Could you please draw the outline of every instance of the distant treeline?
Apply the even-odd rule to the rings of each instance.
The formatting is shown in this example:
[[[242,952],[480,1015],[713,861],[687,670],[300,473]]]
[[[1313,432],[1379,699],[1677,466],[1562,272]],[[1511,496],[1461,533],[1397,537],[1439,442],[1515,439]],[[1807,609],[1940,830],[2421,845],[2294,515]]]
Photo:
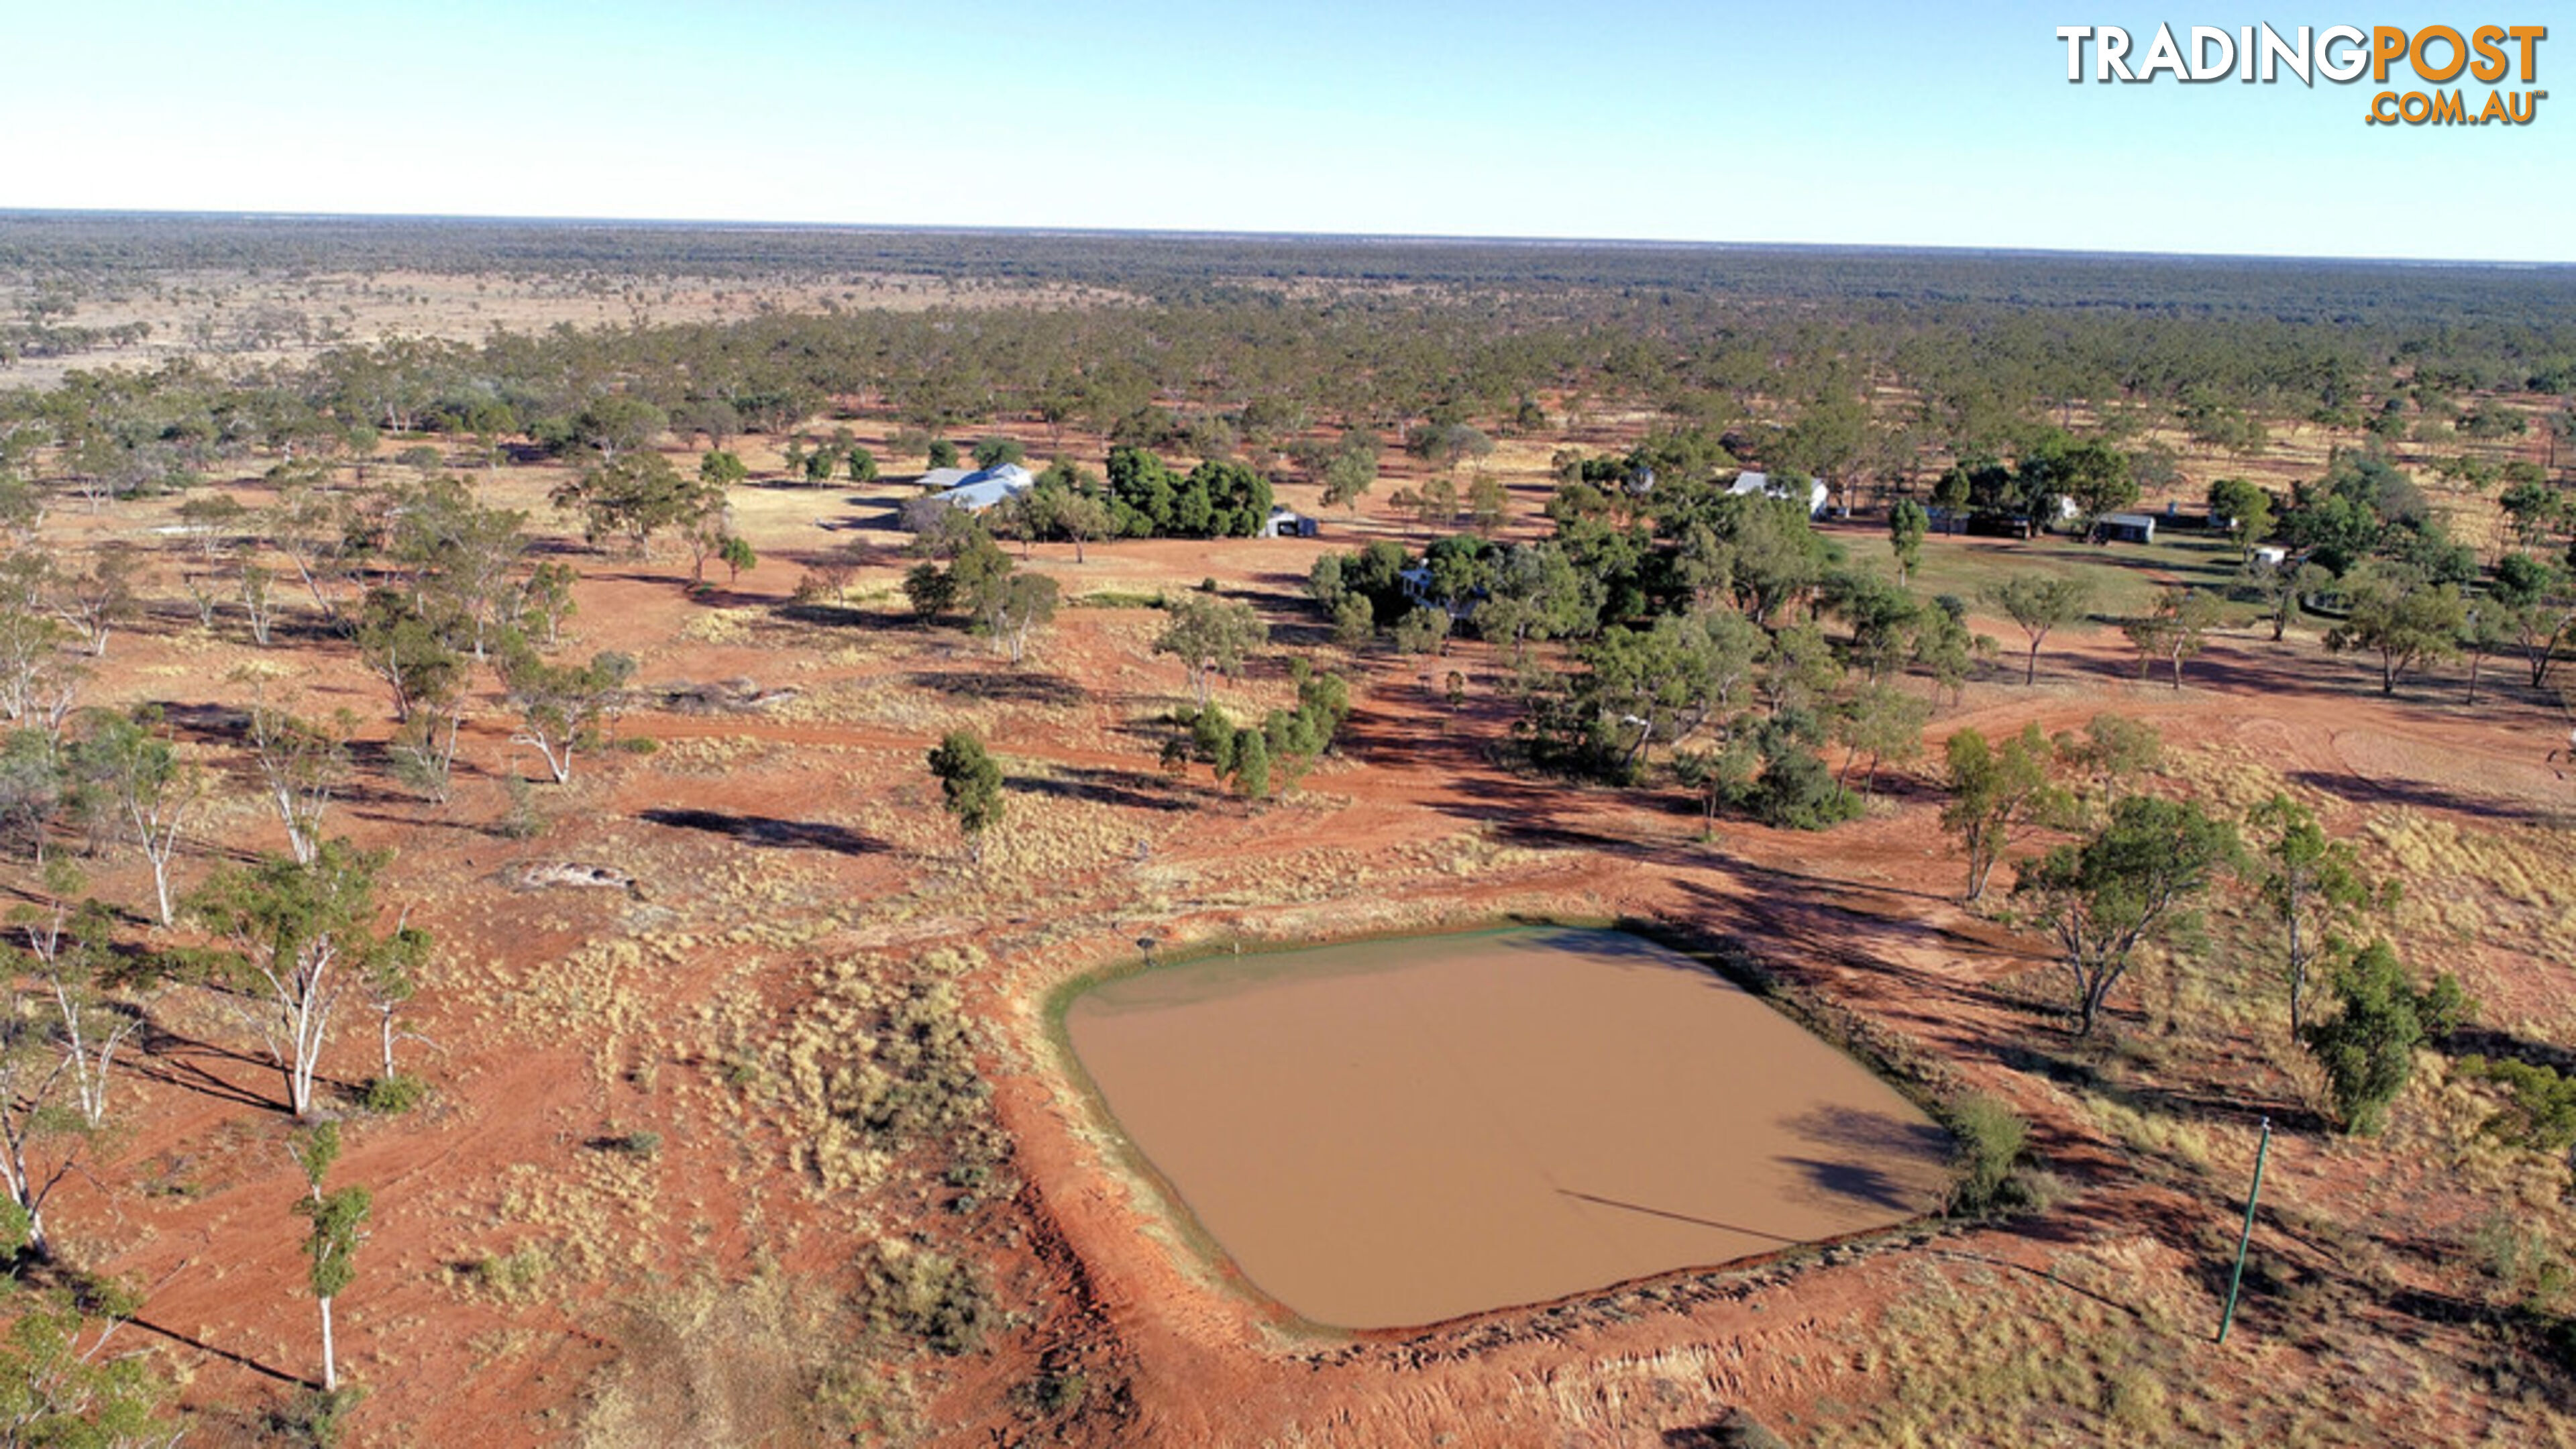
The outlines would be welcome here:
[[[334,348],[309,363],[223,370],[185,363],[139,378],[76,373],[53,398],[0,395],[0,419],[53,424],[25,445],[151,451],[185,468],[223,445],[274,446],[350,428],[579,441],[612,398],[619,428],[708,436],[789,431],[836,407],[879,410],[930,436],[1013,418],[1080,426],[1123,442],[1268,462],[1296,457],[1296,439],[1317,429],[1543,428],[1553,412],[1649,411],[1676,433],[1745,429],[1749,457],[1814,472],[1911,482],[1944,460],[2011,455],[2032,435],[2066,425],[2118,437],[2172,422],[2211,446],[2259,454],[2265,418],[2483,438],[2520,422],[2476,400],[2498,391],[2576,392],[2576,269],[1668,246],[487,222],[145,217],[0,215],[0,260],[57,305],[90,278],[201,266],[697,274],[862,272],[1100,286],[1146,301],[1046,308],[851,309],[730,322],[501,334],[479,343],[402,340]],[[1762,430],[1803,426],[1796,458],[1771,458]]]
[[[1756,246],[1697,243],[1507,240],[421,218],[354,218],[0,211],[0,269],[40,272],[152,272],[218,267],[277,273],[307,270],[731,277],[894,273],[965,280],[1084,284],[1171,300],[1249,282],[1304,281],[1538,291],[1570,290],[1807,301],[1980,304],[2152,314],[2233,315],[2298,323],[2565,327],[2576,320],[2576,267],[1927,249]]]

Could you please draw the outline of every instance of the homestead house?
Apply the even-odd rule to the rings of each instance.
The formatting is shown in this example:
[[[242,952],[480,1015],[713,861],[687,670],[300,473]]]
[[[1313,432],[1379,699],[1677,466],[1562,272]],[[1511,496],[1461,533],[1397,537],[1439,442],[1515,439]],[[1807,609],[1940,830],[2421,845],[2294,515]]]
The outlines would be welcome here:
[[[954,506],[980,513],[1006,500],[1027,493],[1034,485],[1034,475],[1017,463],[1004,463],[992,468],[967,471],[952,469],[937,469],[923,475],[921,483],[936,490],[936,496]]]

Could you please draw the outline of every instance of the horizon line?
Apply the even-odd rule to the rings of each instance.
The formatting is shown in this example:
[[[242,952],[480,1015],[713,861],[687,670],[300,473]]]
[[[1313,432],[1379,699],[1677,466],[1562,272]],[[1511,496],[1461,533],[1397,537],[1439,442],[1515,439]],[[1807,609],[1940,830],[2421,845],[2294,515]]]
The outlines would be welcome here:
[[[2538,271],[2576,269],[2576,261],[2275,252],[2167,251],[1926,243],[1591,237],[1503,234],[1389,233],[1210,228],[1129,228],[1058,225],[1005,226],[950,223],[820,221],[769,219],[258,210],[175,210],[144,208],[65,208],[0,206],[0,221],[57,219],[302,223],[467,224],[540,227],[922,235],[931,236],[1057,237],[1198,242],[1252,241],[1400,246],[1448,245],[1637,251],[1800,252],[2187,262],[2324,263],[2349,265]]]

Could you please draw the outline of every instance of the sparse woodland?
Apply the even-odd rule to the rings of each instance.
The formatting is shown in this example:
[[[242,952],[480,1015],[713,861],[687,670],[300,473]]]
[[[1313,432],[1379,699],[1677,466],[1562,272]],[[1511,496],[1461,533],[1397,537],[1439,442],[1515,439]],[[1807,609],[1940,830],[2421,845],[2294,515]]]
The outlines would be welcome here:
[[[1289,1442],[1680,1433],[1747,1402],[1814,1444],[2576,1442],[2576,1016],[2551,973],[2574,959],[2576,284],[2554,270],[1795,252],[0,218],[0,868],[10,918],[0,1066],[0,1224],[11,1250],[0,1404],[12,1443],[407,1442],[414,1430],[523,1442]],[[1788,999],[1933,1099],[1961,1145],[1950,1214],[1877,1244],[1461,1329],[1405,1345],[1224,1342],[1192,1370],[1120,1315],[1234,1298],[1101,1253],[1117,1190],[1082,1184],[1043,1059],[1045,993],[1148,942],[1466,923],[1516,911],[1670,918],[1755,951]],[[2237,1353],[2204,1344],[2259,1122],[2279,1133]],[[913,477],[1025,460],[1035,486],[980,514],[922,495]],[[1760,1382],[1695,1348],[1726,1334],[1793,1367]],[[1320,540],[1261,538],[1276,506],[1317,519]],[[574,301],[615,315],[535,326]]]

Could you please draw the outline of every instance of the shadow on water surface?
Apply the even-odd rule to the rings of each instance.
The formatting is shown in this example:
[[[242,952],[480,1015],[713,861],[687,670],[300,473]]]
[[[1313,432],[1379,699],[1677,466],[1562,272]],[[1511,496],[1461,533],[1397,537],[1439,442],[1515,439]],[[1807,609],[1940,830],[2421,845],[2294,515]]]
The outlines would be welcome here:
[[[1826,1196],[1863,1204],[1895,1214],[1911,1214],[1923,1210],[1923,1204],[1908,1194],[1903,1183],[1880,1168],[1859,1163],[1795,1157],[1774,1159],[1798,1170],[1811,1189]]]
[[[1887,1113],[1828,1105],[1782,1119],[1779,1125],[1806,1142],[1849,1151],[1938,1160],[1946,1156],[1951,1148],[1951,1135],[1932,1121],[1907,1121]]]
[[[1811,1240],[1767,1232],[1738,1225],[1559,1187],[1559,1195],[1577,1201],[1651,1217],[1688,1224],[1790,1246],[1801,1245]]]

